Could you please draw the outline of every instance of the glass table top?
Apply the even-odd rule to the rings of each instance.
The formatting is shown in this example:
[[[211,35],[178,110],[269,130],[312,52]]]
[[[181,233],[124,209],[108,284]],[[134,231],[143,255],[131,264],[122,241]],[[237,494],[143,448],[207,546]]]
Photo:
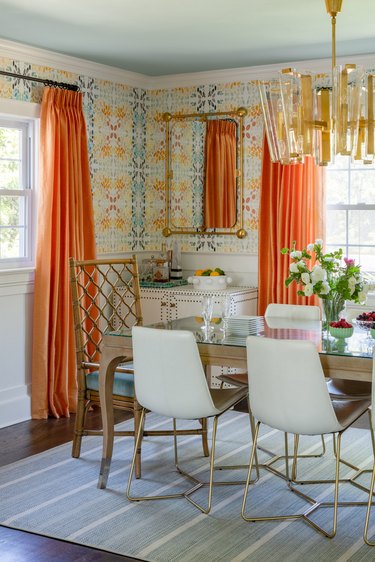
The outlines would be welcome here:
[[[246,331],[234,334],[228,329],[225,333],[223,329],[222,320],[218,318],[212,320],[208,336],[203,328],[203,319],[197,316],[156,323],[147,327],[170,330],[187,330],[193,332],[197,342],[209,345],[238,346],[246,347],[246,339],[249,335],[256,337],[267,337],[278,339],[311,340],[316,344],[319,353],[358,357],[372,358],[375,340],[365,331],[355,326],[353,336],[345,339],[328,336],[322,329],[322,322],[313,320],[290,320],[279,318],[266,319],[259,316],[259,329],[252,331]],[[124,329],[109,333],[114,336],[131,337],[131,329]]]

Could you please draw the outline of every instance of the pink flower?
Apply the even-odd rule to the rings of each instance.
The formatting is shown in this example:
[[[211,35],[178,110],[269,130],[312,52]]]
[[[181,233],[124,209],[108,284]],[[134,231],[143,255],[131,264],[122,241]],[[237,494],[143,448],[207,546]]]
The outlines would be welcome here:
[[[354,259],[350,259],[346,257],[345,256],[344,261],[347,267],[353,267],[355,263],[355,260]]]

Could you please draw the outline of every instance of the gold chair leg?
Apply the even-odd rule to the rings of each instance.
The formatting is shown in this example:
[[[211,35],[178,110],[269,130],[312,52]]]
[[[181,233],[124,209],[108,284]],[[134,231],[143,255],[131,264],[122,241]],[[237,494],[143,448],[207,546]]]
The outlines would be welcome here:
[[[310,519],[309,515],[324,504],[318,502],[302,493],[297,489],[291,486],[290,482],[288,483],[290,490],[312,504],[304,513],[273,516],[269,516],[253,517],[246,515],[246,505],[249,491],[250,477],[254,461],[259,431],[260,423],[259,421],[256,426],[255,437],[251,452],[247,477],[244,493],[241,511],[241,515],[244,520],[249,522],[262,521],[277,521],[289,519],[302,519],[316,530],[328,538],[332,538],[335,536],[337,527],[338,498],[339,482],[341,433],[338,437],[335,476],[335,486],[333,507],[334,507],[332,530],[330,531],[325,530]],[[298,446],[298,439],[295,439],[294,454],[294,463],[296,462]],[[285,436],[286,442],[288,437]],[[286,458],[288,456],[286,451]]]
[[[210,453],[208,443],[208,437],[207,433],[208,427],[208,423],[207,418],[204,418],[200,420],[203,432],[202,435],[202,443],[203,453],[205,457],[208,457]]]
[[[374,466],[372,472],[370,487],[369,493],[369,497],[366,514],[365,524],[363,537],[366,544],[370,546],[375,546],[375,542],[371,542],[368,537],[368,530],[371,512],[371,509],[373,493],[375,481],[375,458],[374,461]]]
[[[134,399],[134,433],[135,439],[139,432],[140,437],[137,443],[136,455],[135,466],[135,474],[137,479],[141,478],[141,444],[143,435],[144,423],[144,419],[145,413],[143,409],[141,409],[136,399]]]
[[[212,504],[212,495],[214,486],[231,485],[235,485],[244,484],[241,482],[214,482],[214,465],[217,429],[219,415],[213,418],[212,445],[211,443],[209,482],[202,482],[182,469],[178,463],[177,433],[176,420],[173,420],[174,454],[176,468],[180,474],[193,482],[193,486],[187,490],[179,493],[162,495],[146,496],[131,496],[131,485],[135,471],[137,451],[140,445],[142,436],[145,412],[142,408],[139,425],[135,441],[135,445],[131,463],[127,486],[126,495],[129,501],[148,501],[166,499],[185,498],[193,505],[199,509],[202,513],[207,514],[210,512]],[[202,487],[208,486],[208,495],[207,508],[200,505],[190,497],[191,494]]]
[[[247,396],[249,415],[250,426],[252,439],[252,442],[254,442],[255,434],[255,421],[250,408],[249,396]],[[228,470],[243,469],[247,469],[249,465],[245,464],[246,465],[219,465],[215,467],[215,470]],[[258,480],[260,476],[259,467],[264,465],[259,465],[257,451],[255,451],[255,464],[256,478],[249,483],[254,483]],[[238,481],[232,484],[240,484],[245,482]],[[256,449],[260,449],[259,445]]]
[[[210,463],[210,480],[208,484],[209,487],[208,506],[207,508],[202,507],[188,496],[200,488],[207,484],[198,480],[193,476],[187,473],[179,467],[178,462],[177,443],[176,420],[173,419],[175,460],[176,467],[180,474],[193,481],[194,485],[193,487],[183,492],[172,494],[148,496],[131,496],[131,484],[135,470],[136,465],[137,451],[140,445],[142,436],[145,413],[145,409],[142,408],[140,418],[140,422],[138,428],[128,481],[126,495],[129,501],[147,501],[180,498],[184,497],[201,511],[206,514],[211,510],[213,481],[213,468],[215,449],[217,422],[218,416],[214,417]]]

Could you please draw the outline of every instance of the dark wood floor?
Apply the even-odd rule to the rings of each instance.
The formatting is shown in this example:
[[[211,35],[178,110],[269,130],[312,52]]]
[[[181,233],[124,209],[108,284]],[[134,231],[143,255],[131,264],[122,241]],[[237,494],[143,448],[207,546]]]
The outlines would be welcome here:
[[[52,539],[32,533],[24,532],[9,528],[0,525],[0,562],[119,562],[134,561],[134,558],[109,553],[60,540]],[[70,418],[39,420],[32,420],[11,426],[0,430],[0,467],[21,459],[72,440],[74,421],[74,415]],[[89,422],[92,427],[100,427],[100,410],[95,410],[89,413]],[[125,419],[130,415],[117,411],[115,414],[117,423]]]

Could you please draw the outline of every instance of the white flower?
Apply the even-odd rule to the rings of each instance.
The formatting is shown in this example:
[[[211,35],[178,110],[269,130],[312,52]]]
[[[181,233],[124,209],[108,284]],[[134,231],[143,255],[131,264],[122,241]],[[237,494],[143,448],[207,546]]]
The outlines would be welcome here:
[[[291,273],[299,273],[299,269],[298,268],[297,263],[294,262],[290,264],[289,269]]]
[[[309,283],[305,285],[303,289],[305,296],[308,297],[312,295],[313,295],[313,287],[312,283]]]
[[[306,270],[307,268],[307,267],[304,261],[302,260],[301,260],[296,263],[296,264],[299,270]]]
[[[355,288],[356,282],[357,284],[357,279],[353,276],[351,276],[348,280],[348,284],[350,288]]]
[[[327,276],[327,274],[325,270],[319,265],[315,265],[311,273],[311,280],[313,285],[319,282],[320,281],[325,281]]]
[[[333,262],[335,261],[333,257],[329,257],[328,255],[328,257],[324,256],[322,259],[324,260],[322,261],[329,262]]]
[[[323,240],[321,239],[316,239],[315,241],[315,245],[322,247],[323,245]]]
[[[304,284],[308,284],[312,281],[310,279],[310,274],[306,272],[304,272],[303,274],[302,272],[301,279]]]
[[[302,257],[302,253],[303,252],[295,250],[297,251],[293,251],[290,253],[290,257],[296,259],[300,260]]]
[[[307,249],[309,252],[313,251],[314,247],[314,245],[315,244],[311,243],[307,245]]]
[[[329,286],[328,282],[324,281],[322,284],[321,291],[320,289],[320,294],[323,295],[329,294],[330,290],[330,286]]]
[[[367,293],[365,291],[361,291],[358,296],[358,299],[360,303],[364,303],[365,302],[367,297]]]

